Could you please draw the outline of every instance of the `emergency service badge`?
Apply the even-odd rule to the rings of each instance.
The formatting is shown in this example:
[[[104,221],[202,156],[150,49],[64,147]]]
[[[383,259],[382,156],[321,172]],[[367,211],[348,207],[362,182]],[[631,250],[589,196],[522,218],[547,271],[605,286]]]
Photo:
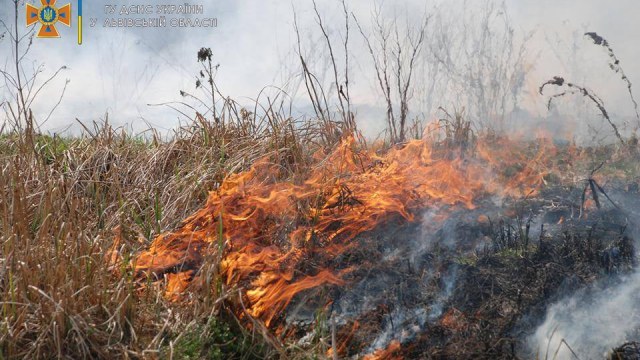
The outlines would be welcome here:
[[[30,26],[38,22],[42,25],[37,34],[37,37],[44,38],[56,38],[60,37],[58,30],[56,28],[56,23],[59,22],[69,27],[71,26],[71,3],[67,4],[59,8],[55,7],[56,0],[41,0],[42,7],[38,8],[30,4],[26,4],[26,25]]]

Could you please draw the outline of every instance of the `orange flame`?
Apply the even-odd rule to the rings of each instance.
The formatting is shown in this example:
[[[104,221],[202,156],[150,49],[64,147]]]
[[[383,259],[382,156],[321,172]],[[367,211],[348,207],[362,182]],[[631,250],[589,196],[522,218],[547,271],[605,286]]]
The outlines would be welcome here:
[[[460,311],[454,308],[452,308],[444,314],[440,322],[442,326],[443,326],[452,330],[458,331],[462,330],[468,326],[465,315]]]
[[[195,277],[206,255],[220,255],[220,271],[227,285],[244,287],[249,315],[262,319],[268,326],[275,321],[297,293],[320,286],[345,284],[344,277],[351,269],[327,265],[337,256],[356,246],[355,237],[393,219],[411,222],[421,210],[432,207],[446,208],[453,207],[475,208],[477,199],[487,195],[521,197],[536,191],[544,182],[549,156],[554,150],[549,141],[542,141],[533,152],[505,139],[479,144],[476,157],[451,157],[449,152],[426,140],[416,140],[388,151],[383,157],[362,149],[353,137],[348,137],[334,151],[324,158],[317,153],[318,163],[303,179],[283,180],[279,167],[264,160],[256,162],[249,171],[229,176],[217,190],[211,192],[205,206],[184,221],[176,231],[157,236],[148,250],[138,256],[136,266],[138,273],[166,277],[168,298],[177,299]]]
[[[401,348],[401,344],[397,341],[392,341],[386,349],[380,349],[371,354],[369,354],[363,357],[363,360],[400,360],[404,358],[399,354]]]

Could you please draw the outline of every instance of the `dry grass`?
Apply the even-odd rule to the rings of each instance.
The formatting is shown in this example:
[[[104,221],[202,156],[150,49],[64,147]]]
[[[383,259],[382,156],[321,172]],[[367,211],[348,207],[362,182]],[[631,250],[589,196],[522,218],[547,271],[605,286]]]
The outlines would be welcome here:
[[[324,134],[337,132],[335,128],[326,129],[323,122],[296,124],[291,119],[272,115],[257,119],[244,111],[241,116],[213,125],[202,118],[163,139],[151,130],[135,136],[104,123],[86,127],[83,136],[71,138],[52,137],[29,130],[10,130],[0,135],[0,304],[0,358],[244,358],[324,356],[327,352],[327,332],[316,343],[301,349],[292,344],[284,344],[256,323],[253,333],[248,332],[225,307],[225,299],[238,294],[221,288],[217,276],[219,258],[209,259],[201,271],[210,286],[197,286],[187,301],[173,304],[163,298],[161,288],[141,281],[131,270],[130,261],[139,250],[146,249],[155,235],[172,228],[205,203],[209,191],[214,190],[227,175],[247,169],[256,159],[267,156],[281,167],[283,176],[294,177],[308,171],[318,150],[328,150],[335,145]],[[475,136],[459,115],[445,123],[445,137],[442,144],[452,150],[471,150]],[[612,159],[606,168],[614,172],[618,163],[624,170],[635,169],[627,178],[637,177],[637,168],[624,161],[638,152],[634,143],[633,154],[612,150],[602,155]],[[384,152],[390,144],[372,143],[368,149]],[[623,155],[620,159],[610,156],[611,151]],[[123,260],[115,265],[112,254]],[[318,330],[327,329],[319,321]]]
[[[224,127],[211,125],[203,119],[188,127],[181,128],[164,141],[152,131],[135,136],[104,123],[86,128],[84,136],[73,138],[52,137],[29,131],[8,130],[0,137],[0,358],[129,358],[182,357],[215,349],[224,357],[224,347],[215,347],[215,340],[251,336],[233,324],[233,318],[220,326],[210,326],[212,315],[225,316],[216,292],[202,292],[189,304],[172,304],[163,299],[159,290],[154,286],[140,287],[126,262],[155,235],[172,227],[204,203],[209,191],[215,189],[226,175],[247,168],[256,158],[268,155],[291,174],[303,170],[312,150],[328,145],[319,134],[324,130],[311,125],[294,124],[291,119],[274,118],[258,121],[245,113],[243,117],[226,123]],[[125,261],[115,270],[110,256],[116,237],[121,240],[114,247]],[[228,350],[251,357],[256,356],[256,348],[249,345]],[[259,354],[267,356],[269,351],[262,347]]]

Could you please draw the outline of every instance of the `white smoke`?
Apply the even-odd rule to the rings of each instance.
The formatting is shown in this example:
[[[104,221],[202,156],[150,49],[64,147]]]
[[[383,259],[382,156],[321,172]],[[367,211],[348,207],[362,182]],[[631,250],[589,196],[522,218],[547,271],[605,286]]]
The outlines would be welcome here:
[[[531,351],[540,359],[577,359],[594,359],[603,358],[614,348],[633,339],[634,334],[640,327],[640,271],[624,278],[617,284],[598,292],[591,290],[581,291],[556,303],[549,308],[544,322],[529,339],[528,343]]]

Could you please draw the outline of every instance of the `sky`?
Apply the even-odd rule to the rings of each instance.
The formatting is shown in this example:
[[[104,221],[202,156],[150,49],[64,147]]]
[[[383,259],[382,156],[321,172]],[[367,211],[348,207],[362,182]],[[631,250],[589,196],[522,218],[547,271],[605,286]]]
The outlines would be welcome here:
[[[118,13],[123,5],[158,5],[148,0],[85,0],[83,12],[83,45],[77,45],[76,0],[72,4],[73,19],[71,29],[58,23],[61,39],[35,39],[23,63],[27,74],[41,64],[44,70],[38,75],[41,83],[62,66],[66,67],[42,92],[34,103],[34,112],[44,131],[60,132],[79,128],[76,119],[86,123],[108,118],[111,123],[142,130],[150,126],[167,131],[178,125],[180,114],[162,103],[181,101],[180,89],[196,94],[195,79],[200,68],[195,55],[200,47],[211,47],[217,68],[216,81],[220,91],[242,103],[250,104],[266,86],[286,88],[300,114],[310,111],[301,90],[293,16],[297,16],[305,55],[319,74],[327,78],[327,64],[322,39],[314,19],[311,1],[246,0],[228,1],[199,0],[187,3],[203,6],[204,13],[190,17],[217,18],[217,28],[104,28],[104,19],[123,16],[105,14],[105,5],[117,5]],[[539,0],[533,1],[507,0],[505,4],[510,23],[519,38],[534,32],[528,41],[526,63],[528,71],[525,88],[528,92],[522,106],[534,116],[545,116],[544,99],[534,96],[538,85],[553,76],[562,75],[597,89],[606,104],[624,116],[634,114],[626,88],[606,67],[607,57],[605,52],[589,44],[581,35],[586,31],[594,31],[608,39],[632,83],[640,83],[640,48],[638,44],[640,4],[637,0],[621,0],[606,3],[598,0]],[[352,50],[352,95],[362,121],[381,122],[384,111],[372,71],[372,61],[353,22],[350,34]],[[456,20],[469,4],[487,3],[478,1],[412,1],[376,2],[384,9],[383,16],[415,25],[422,14],[429,13]],[[344,20],[338,0],[318,0],[317,5],[334,39],[341,39]],[[348,9],[363,23],[366,32],[374,7],[372,0],[347,0]],[[0,42],[0,66],[10,71],[12,53],[9,38],[6,34]],[[0,0],[0,20],[12,24],[12,0]],[[433,105],[428,110],[421,106],[418,93],[412,107],[433,117]],[[0,90],[0,101],[12,101],[5,85]],[[444,104],[456,103],[450,95],[435,100]],[[19,20],[24,18],[24,3],[20,1]],[[183,4],[183,1],[165,0],[162,4]],[[64,98],[51,114],[64,88]],[[22,21],[18,31],[28,30]],[[92,18],[96,20],[95,27],[89,26]],[[58,7],[69,0],[58,0]]]

